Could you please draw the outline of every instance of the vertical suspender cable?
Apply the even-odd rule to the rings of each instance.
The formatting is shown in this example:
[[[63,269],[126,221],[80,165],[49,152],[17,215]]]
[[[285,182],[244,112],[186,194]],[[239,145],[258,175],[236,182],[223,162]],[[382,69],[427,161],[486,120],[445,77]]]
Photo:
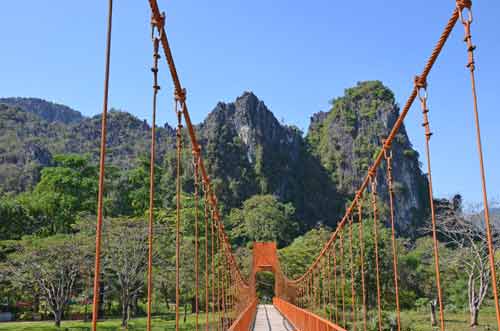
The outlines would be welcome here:
[[[111,41],[113,0],[108,0],[108,14],[107,27],[106,52],[105,68],[104,91],[103,110],[101,124],[101,138],[100,153],[99,176],[98,203],[97,213],[96,236],[95,265],[93,296],[92,327],[92,331],[96,331],[97,329],[98,310],[99,306],[100,268],[100,257],[102,230],[103,214],[103,199],[104,185],[105,165],[107,117],[110,68]]]
[[[160,88],[158,84],[158,61],[160,56],[158,52],[160,38],[153,38],[153,66],[151,69],[154,78],[153,91],[152,114],[151,140],[150,145],[150,176],[149,199],[149,212],[148,235],[148,253],[147,298],[147,323],[146,327],[147,331],[151,331],[152,297],[152,286],[153,277],[152,273],[153,255],[153,237],[154,215],[154,202],[155,188],[154,184],[155,172],[155,159],[156,125],[157,95]],[[152,23],[153,34],[156,24]]]
[[[395,229],[394,208],[394,198],[393,196],[394,192],[393,188],[392,171],[392,149],[389,153],[384,146],[384,156],[386,160],[387,174],[387,180],[389,196],[390,211],[391,233],[392,250],[393,260],[393,271],[395,291],[396,313],[397,331],[401,331],[400,307],[399,296],[399,288],[398,279],[399,275],[398,271],[397,252],[396,233]]]
[[[358,198],[357,202],[358,210],[359,235],[360,255],[361,281],[362,291],[363,318],[363,331],[367,331],[367,308],[366,301],[365,278],[364,254],[363,222],[362,211],[362,193],[358,191]]]
[[[205,331],[209,331],[209,263],[208,259],[209,251],[209,212],[208,189],[208,185],[207,181],[203,180],[204,204],[205,233],[205,293]]]
[[[333,264],[334,284],[334,292],[335,310],[335,323],[338,323],[339,321],[338,299],[337,277],[337,252],[336,245],[334,245],[333,248],[334,255],[333,258]]]
[[[219,331],[221,328],[221,275],[220,252],[220,230],[217,224],[215,241],[216,243],[216,257],[217,255],[216,264],[216,290],[217,294],[216,298],[217,302],[217,312],[216,316],[217,320],[217,326]]]
[[[198,216],[199,194],[199,164],[200,150],[198,146],[193,149],[193,156],[194,178],[194,209],[195,245],[195,315],[195,330],[198,331],[199,327],[199,241]]]
[[[341,294],[342,312],[342,316],[343,326],[345,327],[347,326],[346,322],[345,309],[345,285],[344,264],[344,243],[343,245],[344,238],[343,233],[343,229],[342,229],[339,234],[340,238],[340,258],[341,280]]]
[[[211,266],[212,294],[212,322],[217,323],[213,319],[216,318],[215,309],[215,273],[214,252],[214,225],[213,210],[211,213]]]
[[[352,330],[356,331],[356,296],[355,287],[354,266],[354,262],[353,239],[353,217],[352,212],[349,218],[349,247],[350,251],[351,277],[351,300],[352,300],[351,304],[352,310],[351,314],[352,322]]]
[[[177,140],[177,166],[176,189],[176,259],[176,274],[175,278],[176,290],[176,299],[175,316],[176,314],[175,323],[176,331],[179,331],[179,326],[180,316],[179,312],[180,298],[180,255],[181,235],[180,230],[181,224],[181,174],[182,142],[182,110],[183,104],[180,105],[181,109],[178,108],[179,104],[179,99],[176,94],[175,105],[175,109],[177,116],[178,121],[176,138]]]
[[[377,298],[378,322],[378,327],[379,331],[382,331],[382,310],[381,295],[380,272],[379,261],[378,238],[378,219],[377,221],[378,213],[377,202],[376,198],[377,194],[377,190],[376,174],[372,171],[370,176],[371,186],[372,205],[373,213],[373,224],[374,242],[375,258],[376,276]]]
[[[465,30],[465,34],[464,41],[466,42],[468,54],[468,61],[467,66],[470,72],[471,85],[473,101],[473,108],[475,124],[477,149],[478,153],[482,188],[485,227],[486,231],[489,257],[490,270],[492,281],[492,290],[495,304],[497,324],[497,328],[500,328],[500,305],[497,286],[497,278],[495,262],[495,251],[493,245],[493,240],[491,230],[489,208],[486,185],[486,178],[483,159],[483,155],[477,99],[475,76],[475,68],[474,51],[476,47],[472,42],[471,31],[472,16],[471,1],[457,0],[457,5],[459,12],[461,21]],[[468,10],[468,19],[464,18],[463,13],[464,8]]]
[[[431,213],[432,231],[434,255],[434,264],[435,270],[436,286],[440,317],[440,327],[441,331],[445,331],[444,312],[441,284],[439,261],[439,252],[437,235],[435,213],[433,195],[432,172],[430,150],[430,139],[432,134],[430,130],[428,115],[429,110],[427,106],[427,83],[417,76],[415,79],[415,84],[421,104],[423,116],[423,126],[425,129],[426,153],[427,165],[428,175],[427,173],[428,181],[428,186],[430,206]]]
[[[331,321],[333,317],[332,314],[332,308],[331,303],[332,299],[331,292],[331,251],[329,251],[327,255],[327,299],[328,315],[328,319]]]

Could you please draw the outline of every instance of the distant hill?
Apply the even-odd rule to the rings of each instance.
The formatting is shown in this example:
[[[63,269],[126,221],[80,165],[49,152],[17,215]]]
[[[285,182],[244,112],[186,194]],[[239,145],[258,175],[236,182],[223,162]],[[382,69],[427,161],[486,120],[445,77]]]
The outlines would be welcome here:
[[[305,229],[321,224],[335,225],[345,204],[353,195],[380,145],[399,114],[392,92],[379,81],[361,82],[345,91],[345,95],[332,101],[331,110],[313,115],[306,138],[298,128],[280,123],[264,102],[251,92],[245,92],[233,102],[217,104],[197,129],[207,167],[224,210],[240,206],[247,199],[256,194],[272,194],[285,202],[292,202]],[[53,155],[61,153],[89,154],[94,162],[98,162],[100,135],[100,116],[86,117],[68,107],[33,98],[0,98],[0,191],[21,192],[30,189],[38,181],[40,169],[51,164]],[[411,235],[425,217],[428,205],[425,179],[418,165],[418,154],[413,148],[403,126],[394,141],[393,159],[398,165],[394,170],[397,227],[400,232]],[[127,112],[111,111],[108,120],[107,163],[124,170],[134,167],[140,156],[149,154],[150,125]],[[158,155],[164,177],[162,184],[165,188],[174,187],[175,159],[175,130],[167,124],[157,130]],[[387,203],[388,198],[384,167],[378,173],[380,201]],[[185,159],[191,159],[189,143],[185,143]],[[188,167],[185,182],[190,183]]]
[[[81,121],[84,117],[81,113],[67,106],[47,101],[42,99],[36,98],[9,97],[11,98],[0,98],[0,104],[5,104],[12,107],[17,107],[27,112],[37,115],[48,122],[59,122],[67,124]]]
[[[57,120],[49,121],[36,114],[36,111],[27,111],[22,108],[0,104],[0,191],[22,192],[32,187],[38,181],[41,168],[50,165],[53,155],[65,153],[89,154],[94,161],[98,161],[101,127],[101,116],[97,115],[90,118],[81,116],[80,120],[66,123]],[[146,121],[141,120],[126,112],[116,111],[110,111],[108,116],[107,155],[107,163],[123,169],[128,169],[134,165],[139,156],[146,156],[149,152],[150,127]],[[173,140],[175,136],[174,130],[167,125],[157,130],[157,143],[160,160],[165,154],[165,150],[173,148]],[[50,118],[60,118],[60,115],[46,115]],[[62,108],[56,108],[56,113]]]

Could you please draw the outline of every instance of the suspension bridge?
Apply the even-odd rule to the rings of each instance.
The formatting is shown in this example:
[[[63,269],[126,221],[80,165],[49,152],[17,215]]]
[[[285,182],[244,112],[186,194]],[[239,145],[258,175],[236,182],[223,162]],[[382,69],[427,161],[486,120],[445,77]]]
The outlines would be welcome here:
[[[368,315],[375,316],[377,331],[405,329],[400,317],[398,255],[394,217],[396,208],[392,172],[397,165],[392,162],[392,143],[413,103],[417,100],[421,107],[426,147],[428,186],[432,227],[433,251],[438,318],[437,327],[440,331],[446,330],[445,316],[433,196],[430,144],[431,134],[427,103],[429,87],[427,79],[451,32],[456,26],[463,25],[467,68],[471,78],[472,103],[483,192],[484,214],[497,327],[500,328],[500,313],[494,255],[485,180],[475,81],[474,47],[471,36],[472,18],[472,4],[470,0],[457,0],[450,18],[432,51],[421,73],[415,76],[413,88],[398,118],[367,172],[365,177],[330,238],[318,252],[316,258],[303,275],[295,279],[289,279],[281,268],[275,243],[254,243],[251,271],[248,277],[243,275],[233,253],[218,206],[218,200],[204,162],[202,149],[188,111],[187,94],[179,78],[166,31],[165,16],[161,11],[156,0],[149,0],[151,11],[153,62],[153,90],[150,162],[149,227],[149,245],[147,287],[147,331],[152,331],[153,261],[154,195],[155,133],[158,86],[159,62],[164,55],[174,86],[175,112],[177,116],[177,150],[175,284],[175,331],[181,330],[179,309],[182,292],[180,274],[184,262],[181,257],[182,219],[181,170],[192,166],[195,202],[194,228],[195,232],[194,254],[195,294],[194,308],[196,330],[225,330],[238,331],[259,330],[339,331],[350,330],[367,330]],[[98,329],[98,315],[101,266],[101,240],[103,220],[103,205],[109,77],[111,46],[113,2],[109,0],[109,4],[100,162],[92,326],[93,331]],[[390,224],[393,280],[391,284],[381,284],[378,226],[381,221]],[[259,305],[256,293],[256,273],[267,270],[275,275],[275,295],[272,305]],[[377,182],[382,178],[388,182],[389,220],[383,220],[377,204],[378,198]],[[382,316],[384,310],[382,297],[392,296],[396,325],[388,325]],[[373,242],[364,242],[364,226],[353,226],[364,224],[369,219],[372,226]],[[182,151],[189,146],[192,152],[192,164],[183,164]],[[364,245],[373,245],[373,263],[368,263]],[[367,287],[367,276],[374,277],[375,286]],[[353,250],[354,238],[360,242],[359,249]],[[187,132],[188,141],[183,141],[183,132]]]

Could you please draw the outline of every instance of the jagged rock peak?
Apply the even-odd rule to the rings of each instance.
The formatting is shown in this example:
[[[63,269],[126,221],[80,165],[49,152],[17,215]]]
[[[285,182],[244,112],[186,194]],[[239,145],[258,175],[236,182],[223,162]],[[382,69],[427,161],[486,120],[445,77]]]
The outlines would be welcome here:
[[[251,110],[259,110],[259,104],[264,102],[259,100],[259,99],[253,92],[249,91],[245,91],[242,95],[236,98],[235,104],[236,108],[241,108]]]
[[[232,112],[249,113],[264,112],[272,114],[267,107],[264,102],[259,99],[252,91],[244,91],[241,95],[237,97],[233,102],[228,102],[228,103],[220,101],[215,108],[214,111],[221,110]]]
[[[399,108],[396,103],[393,92],[379,81],[358,82],[356,86],[345,89],[344,95],[331,100],[331,110],[313,115],[307,136],[307,140],[313,152],[320,160],[322,164],[329,173],[338,190],[348,195],[353,195],[359,187],[381,146],[399,116]],[[405,129],[403,124],[393,140],[393,177],[397,200],[396,225],[400,231],[410,235],[419,226],[418,221],[425,217],[428,201],[426,193],[426,180],[419,167],[418,152],[414,150]],[[379,193],[381,197],[387,197],[387,188],[384,170],[378,172]]]

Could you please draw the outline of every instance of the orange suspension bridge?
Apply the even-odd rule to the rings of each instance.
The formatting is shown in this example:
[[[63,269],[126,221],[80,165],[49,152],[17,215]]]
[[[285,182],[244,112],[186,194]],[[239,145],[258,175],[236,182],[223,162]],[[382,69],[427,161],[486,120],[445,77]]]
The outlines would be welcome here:
[[[494,255],[485,181],[475,82],[474,47],[471,36],[472,14],[470,0],[457,0],[451,15],[422,72],[414,78],[414,86],[398,118],[356,193],[330,238],[318,253],[316,258],[303,275],[296,279],[288,279],[281,269],[275,243],[254,243],[252,268],[248,280],[243,276],[235,258],[218,209],[218,201],[204,163],[202,150],[190,118],[186,98],[186,92],[179,79],[165,28],[165,16],[160,10],[156,0],[149,0],[152,15],[153,73],[154,80],[153,91],[150,163],[149,247],[147,285],[147,331],[152,329],[151,312],[152,314],[154,195],[155,133],[160,51],[162,47],[174,86],[175,112],[177,116],[177,162],[176,201],[177,205],[175,267],[175,331],[180,330],[180,313],[181,287],[180,272],[183,266],[181,258],[182,219],[181,182],[180,174],[183,167],[181,153],[186,144],[182,141],[184,125],[186,126],[193,157],[195,209],[194,221],[195,237],[195,303],[195,330],[230,330],[234,331],[263,330],[339,331],[348,330],[367,330],[368,314],[375,316],[378,331],[389,329],[382,317],[384,289],[392,296],[397,331],[401,331],[405,326],[401,325],[398,278],[398,255],[394,225],[395,203],[391,170],[398,165],[392,163],[391,145],[415,99],[420,101],[426,145],[427,170],[432,229],[434,265],[439,331],[446,330],[441,278],[435,214],[433,201],[430,144],[431,134],[427,108],[428,89],[427,78],[457,21],[463,25],[472,89],[472,107],[475,124],[483,193],[485,227],[487,236],[492,289],[495,306],[497,329],[500,330],[500,313]],[[103,204],[109,76],[113,2],[109,0],[109,4],[100,162],[92,326],[93,331],[97,331],[101,264],[100,258],[103,217]],[[377,207],[377,184],[378,172],[386,171],[382,178],[387,181],[389,208],[388,217],[391,230],[392,266],[393,280],[391,284],[381,284],[378,225],[382,216]],[[272,271],[275,276],[275,295],[272,305],[259,305],[256,293],[256,273],[260,271]],[[358,226],[355,234],[355,223],[363,224],[370,217],[374,241],[364,242],[364,227]],[[374,263],[366,263],[365,245],[373,245]],[[375,286],[368,288],[367,279],[374,276]],[[352,244],[356,236],[360,244],[355,253]]]

